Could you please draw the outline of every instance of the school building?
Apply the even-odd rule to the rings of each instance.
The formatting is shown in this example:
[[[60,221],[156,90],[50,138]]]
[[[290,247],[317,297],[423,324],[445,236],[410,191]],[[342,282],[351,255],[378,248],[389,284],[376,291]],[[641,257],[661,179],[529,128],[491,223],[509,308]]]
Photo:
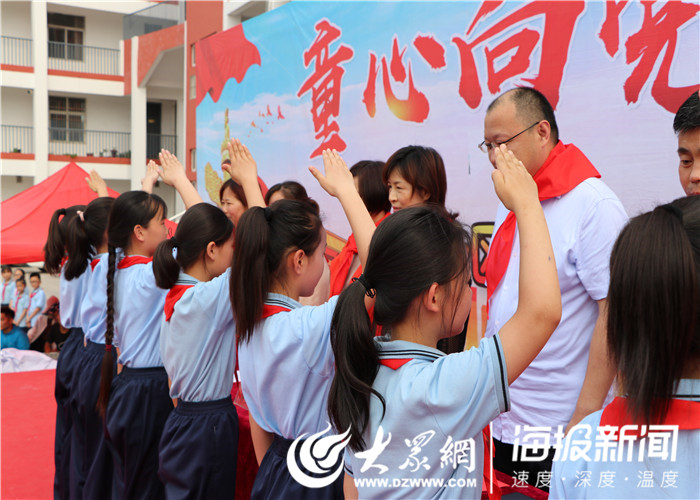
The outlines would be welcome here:
[[[43,180],[73,160],[87,171],[94,169],[118,192],[139,188],[149,159],[156,159],[161,147],[173,151],[185,165],[191,181],[196,179],[196,64],[194,47],[196,42],[279,6],[287,1],[57,1],[4,1],[0,2],[0,123],[2,130],[0,150],[2,201]],[[165,199],[171,215],[185,209],[172,188],[160,183],[153,191]]]

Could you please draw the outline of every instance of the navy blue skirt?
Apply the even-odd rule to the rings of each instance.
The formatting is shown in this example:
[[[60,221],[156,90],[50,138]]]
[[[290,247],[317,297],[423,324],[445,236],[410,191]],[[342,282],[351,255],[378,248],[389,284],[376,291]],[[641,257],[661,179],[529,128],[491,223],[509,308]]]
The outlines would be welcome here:
[[[238,417],[230,396],[219,400],[200,402],[186,402],[179,400],[177,405],[168,418],[161,438],[159,457],[160,461],[159,476],[165,487],[167,499],[214,499],[233,498],[235,494],[238,436]]]
[[[99,414],[96,408],[100,388],[102,363],[105,352],[105,345],[88,341],[81,360],[82,367],[75,372],[79,377],[76,383],[77,389],[77,407],[84,438],[82,465],[83,487],[83,498],[90,499],[97,498],[109,500],[111,498],[114,466],[111,452],[105,442],[104,420]],[[116,376],[117,361],[115,355],[113,369]]]
[[[275,435],[273,442],[263,458],[252,489],[251,498],[257,500],[285,499],[314,500],[322,500],[343,499],[344,471],[336,481],[323,488],[308,488],[297,482],[289,472],[287,464],[287,453],[293,441]],[[299,463],[298,451],[297,447],[297,463]]]
[[[55,397],[57,405],[54,451],[55,466],[54,487],[54,499],[71,499],[70,492],[71,448],[72,419],[70,403],[73,391],[72,383],[76,362],[77,353],[83,348],[83,332],[81,328],[72,328],[59,354],[56,368],[55,391]]]
[[[118,498],[156,500],[165,498],[163,485],[158,478],[158,447],[165,423],[173,408],[172,401],[169,396],[168,378],[164,367],[142,368],[132,368],[124,367],[121,373],[114,379],[106,415],[106,438],[113,453],[115,481],[122,489],[116,492]]]

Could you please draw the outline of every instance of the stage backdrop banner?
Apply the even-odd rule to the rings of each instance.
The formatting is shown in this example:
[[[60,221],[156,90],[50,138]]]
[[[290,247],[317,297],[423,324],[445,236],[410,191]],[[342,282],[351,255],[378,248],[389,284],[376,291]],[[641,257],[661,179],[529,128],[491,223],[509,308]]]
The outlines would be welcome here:
[[[677,176],[676,138],[671,127],[678,106],[699,86],[700,65],[698,1],[628,1],[610,2],[578,1],[363,2],[295,1],[199,42],[195,47],[197,116],[197,183],[203,198],[218,201],[218,190],[223,178],[220,166],[228,138],[237,137],[249,147],[258,164],[260,175],[268,186],[287,179],[300,181],[321,206],[328,230],[344,239],[351,233],[339,203],[326,195],[306,169],[309,164],[322,168],[321,150],[332,147],[340,151],[348,164],[367,159],[386,160],[396,149],[409,144],[432,146],[444,157],[448,178],[447,207],[474,227],[474,304],[469,339],[473,345],[485,329],[485,290],[482,264],[490,241],[497,202],[490,177],[492,166],[477,146],[483,139],[483,121],[487,106],[499,93],[517,86],[533,86],[543,92],[554,106],[562,141],[576,144],[601,172],[603,180],[620,196],[630,216],[683,195]],[[342,246],[340,239],[330,245]]]

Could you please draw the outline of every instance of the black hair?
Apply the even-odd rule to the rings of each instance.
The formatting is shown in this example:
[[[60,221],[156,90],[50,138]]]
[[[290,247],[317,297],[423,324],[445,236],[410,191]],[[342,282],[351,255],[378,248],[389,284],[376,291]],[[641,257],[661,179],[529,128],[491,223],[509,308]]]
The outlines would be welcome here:
[[[66,254],[66,243],[69,223],[77,216],[77,211],[85,211],[85,205],[77,205],[66,208],[57,209],[53,214],[49,224],[48,236],[43,249],[44,253],[44,266],[48,273],[54,275],[58,274],[61,270],[62,262]]]
[[[157,286],[164,289],[171,289],[177,281],[181,269],[186,270],[199,259],[202,258],[208,244],[212,241],[218,246],[226,242],[233,232],[233,224],[220,209],[213,205],[206,203],[198,203],[187,210],[178,224],[174,237],[161,242],[156,249],[153,260],[153,268]],[[173,249],[177,247],[177,255],[173,255]]]
[[[26,281],[24,277],[22,277],[15,280],[15,284],[20,282],[26,286]]]
[[[13,273],[19,271],[21,273],[22,277],[22,279],[25,275],[25,271],[21,268],[18,267],[13,270]]]
[[[317,214],[321,213],[317,202],[308,196],[307,192],[303,185],[295,181],[290,180],[275,184],[269,188],[264,198],[266,205],[270,205],[270,200],[273,194],[279,191],[285,200],[294,200],[306,203],[313,207]]]
[[[107,281],[107,310],[105,340],[105,354],[103,358],[100,391],[97,403],[98,412],[104,416],[109,399],[113,374],[114,355],[112,345],[114,333],[114,279],[117,262],[117,249],[125,249],[129,246],[135,226],[147,227],[153,218],[161,212],[164,218],[167,216],[167,207],[163,199],[157,195],[147,193],[143,191],[130,191],[122,194],[114,200],[109,219],[108,228],[108,245],[109,251]]]
[[[95,250],[102,245],[107,228],[110,212],[114,202],[112,197],[99,197],[90,202],[85,209],[82,217],[74,217],[68,225],[66,246],[68,253],[68,259],[65,265],[65,278],[69,281],[80,276],[86,270],[89,260],[95,256]]]
[[[536,89],[528,87],[518,87],[502,94],[493,101],[487,108],[487,113],[491,110],[504,99],[511,99],[515,106],[517,112],[524,124],[529,125],[539,121],[546,120],[550,125],[550,138],[553,144],[557,144],[559,139],[559,133],[553,109],[547,98],[541,92]]]
[[[9,265],[2,265],[1,268],[1,272],[5,272],[8,271],[12,272],[12,267]]]
[[[699,93],[696,89],[684,102],[680,107],[675,115],[673,124],[674,132],[677,134],[690,131],[700,127],[700,102]]]
[[[30,275],[30,281],[31,279],[31,278],[35,277],[39,279],[41,282],[41,276],[39,272],[32,272]]]
[[[612,250],[610,265],[610,284],[607,301],[608,313],[607,329],[609,350],[617,367],[622,387],[627,396],[632,415],[651,424],[662,421],[666,413],[677,382],[687,369],[700,366],[700,197],[685,197],[631,219],[621,232]]]
[[[285,199],[274,203],[268,208],[252,207],[242,215],[236,230],[236,249],[234,253],[230,284],[230,297],[236,321],[236,331],[239,341],[248,341],[251,337],[255,326],[261,319],[264,300],[275,282],[285,280],[284,267],[285,257],[291,252],[301,249],[310,257],[321,241],[322,224],[317,211],[308,203]]]
[[[232,179],[227,179],[222,185],[220,189],[219,196],[220,201],[222,202],[225,190],[230,189],[233,193],[236,198],[243,204],[246,209],[248,208],[247,197],[246,199],[245,193],[241,185],[237,183]]]
[[[451,286],[449,295],[456,296],[463,291],[470,273],[471,234],[469,229],[452,220],[440,206],[417,206],[400,210],[378,226],[371,240],[367,262],[363,273],[364,279],[375,291],[374,322],[388,329],[405,319],[414,300],[426,292],[433,283]],[[366,443],[362,436],[368,425],[371,395],[377,397],[385,410],[385,403],[381,395],[371,387],[380,366],[369,317],[364,302],[366,290],[359,280],[352,283],[341,293],[333,316],[331,328],[331,342],[335,356],[336,370],[328,398],[328,413],[336,429],[351,429],[350,448],[356,451],[364,449]]]
[[[382,174],[384,167],[384,163],[380,161],[374,161],[364,160],[356,163],[350,169],[353,176],[357,179],[358,187],[358,191],[369,213],[374,216],[382,212],[391,212],[391,203],[389,202],[387,184],[382,178]]]
[[[5,315],[9,317],[13,321],[15,317],[15,312],[8,306],[2,306],[0,309],[0,313]]]
[[[423,146],[411,145],[401,148],[393,153],[387,161],[382,173],[383,182],[388,185],[390,175],[394,170],[419,193],[429,195],[425,202],[445,207],[447,184],[444,162],[440,154],[434,148]],[[458,213],[450,213],[450,217],[454,219],[458,218]]]

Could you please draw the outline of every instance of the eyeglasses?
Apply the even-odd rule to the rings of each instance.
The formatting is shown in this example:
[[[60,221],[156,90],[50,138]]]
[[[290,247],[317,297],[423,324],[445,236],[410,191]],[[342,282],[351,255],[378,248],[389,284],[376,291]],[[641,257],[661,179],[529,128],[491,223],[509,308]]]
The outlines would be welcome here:
[[[503,144],[506,144],[519,136],[529,130],[536,125],[540,123],[540,121],[534,123],[528,127],[517,134],[508,139],[504,141],[493,143],[489,143],[485,140],[477,146],[481,151],[485,153],[489,153],[493,149],[498,147]]]

